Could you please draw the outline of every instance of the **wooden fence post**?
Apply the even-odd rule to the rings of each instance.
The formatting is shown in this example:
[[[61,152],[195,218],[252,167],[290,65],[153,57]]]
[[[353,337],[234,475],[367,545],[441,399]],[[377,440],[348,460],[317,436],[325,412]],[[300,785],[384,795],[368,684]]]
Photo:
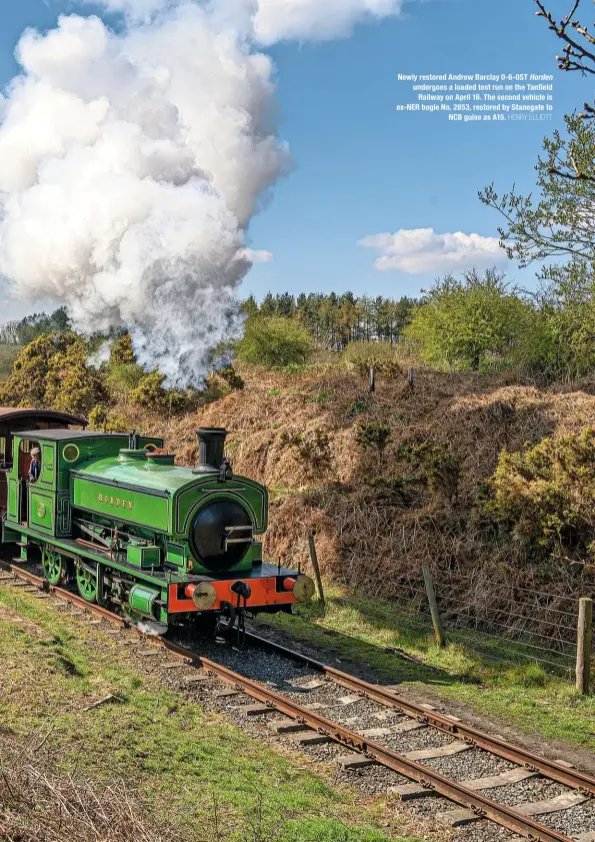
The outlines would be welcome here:
[[[414,393],[415,387],[415,373],[414,368],[410,368],[408,374],[408,382],[409,390]]]
[[[370,366],[369,373],[369,389],[370,393],[374,393],[375,391],[375,370],[374,366]]]
[[[314,535],[311,531],[309,535],[309,547],[311,560],[316,580],[319,599],[322,604],[325,605],[325,599],[323,585],[319,565],[315,543]]]
[[[427,593],[431,614],[437,645],[442,648],[446,646],[446,641],[439,614],[431,573],[427,564],[423,562],[422,567],[423,576]]]
[[[593,602],[592,598],[581,598],[579,601],[579,611],[577,637],[576,685],[577,691],[584,695],[589,694],[590,684],[590,679],[592,644]]]

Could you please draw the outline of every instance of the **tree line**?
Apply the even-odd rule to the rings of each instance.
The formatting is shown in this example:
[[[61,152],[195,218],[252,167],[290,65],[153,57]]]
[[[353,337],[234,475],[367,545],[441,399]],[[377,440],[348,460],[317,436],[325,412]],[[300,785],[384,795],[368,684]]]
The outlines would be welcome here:
[[[416,304],[415,299],[404,297],[397,300],[380,296],[374,298],[366,296],[356,297],[352,292],[323,294],[319,293],[302,294],[295,296],[288,293],[274,294],[269,292],[259,304],[252,295],[243,303],[243,310],[249,317],[297,319],[312,336],[318,348],[337,351],[345,349],[351,341],[384,341],[394,344],[399,341],[406,326],[410,321]]]
[[[559,267],[560,276],[542,285],[538,292],[530,295],[508,281],[498,269],[471,270],[458,277],[449,274],[439,279],[417,299],[359,298],[351,294],[267,294],[260,304],[252,296],[239,305],[247,315],[243,340],[214,349],[212,369],[231,366],[236,359],[270,368],[306,364],[315,350],[330,350],[340,356],[352,343],[383,344],[395,355],[405,355],[437,369],[485,372],[515,369],[549,379],[576,378],[595,371],[595,283],[587,267],[574,261],[568,267]],[[37,314],[0,327],[0,343],[24,347],[40,337],[68,332],[72,328],[64,307],[49,315]],[[94,336],[86,344],[90,355],[107,339],[115,340],[117,336]]]
[[[274,294],[269,292],[260,303],[252,296],[238,304],[247,317],[267,319],[277,318],[297,320],[310,334],[318,348],[339,351],[354,341],[384,341],[395,344],[401,339],[404,329],[410,322],[417,303],[415,299],[404,297],[397,300],[380,296],[373,298],[367,296],[357,297],[352,292],[323,294],[319,293],[292,295],[288,293]],[[59,333],[70,330],[72,325],[65,307],[61,307],[50,314],[38,313],[0,325],[0,344],[24,346],[43,335]],[[101,336],[96,339],[117,338],[127,332],[123,329],[109,336]]]
[[[42,313],[36,313],[18,320],[13,320],[0,324],[0,344],[6,345],[25,346],[42,335],[59,333],[69,330],[71,326],[66,307],[62,306],[50,314]]]

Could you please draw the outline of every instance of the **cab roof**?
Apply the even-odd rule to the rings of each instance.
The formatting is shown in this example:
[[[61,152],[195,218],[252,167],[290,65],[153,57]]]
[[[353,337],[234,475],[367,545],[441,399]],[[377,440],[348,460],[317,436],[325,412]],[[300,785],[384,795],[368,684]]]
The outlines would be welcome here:
[[[20,431],[14,435],[26,438],[32,438],[49,441],[61,441],[74,439],[81,440],[79,439],[116,438],[128,441],[129,437],[127,433],[99,433],[79,430],[59,429],[50,429],[46,430],[42,430]]]

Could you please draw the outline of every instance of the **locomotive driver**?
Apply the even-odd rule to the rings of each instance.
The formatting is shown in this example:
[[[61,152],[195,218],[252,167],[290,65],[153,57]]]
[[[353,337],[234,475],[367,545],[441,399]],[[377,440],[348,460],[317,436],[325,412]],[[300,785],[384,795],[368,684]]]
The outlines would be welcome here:
[[[34,483],[38,481],[40,474],[41,469],[40,456],[40,448],[34,447],[31,451],[31,461],[29,469],[29,481]]]

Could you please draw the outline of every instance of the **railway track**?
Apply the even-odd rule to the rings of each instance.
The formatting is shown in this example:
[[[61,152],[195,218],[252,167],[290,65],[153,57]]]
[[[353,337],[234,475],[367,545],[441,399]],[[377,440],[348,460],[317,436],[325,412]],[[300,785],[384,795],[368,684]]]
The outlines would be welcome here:
[[[457,806],[441,811],[440,820],[455,827],[487,819],[533,842],[595,842],[595,778],[568,765],[546,759],[427,707],[413,703],[390,689],[361,680],[248,631],[247,642],[296,663],[308,671],[301,681],[289,682],[282,693],[175,641],[150,637],[150,642],[174,655],[182,663],[202,670],[197,679],[217,679],[229,686],[228,697],[246,696],[260,704],[244,706],[246,715],[266,719],[274,733],[295,739],[301,748],[331,743],[348,751],[334,759],[344,770],[379,765],[410,781],[389,789],[390,794],[403,800],[425,799],[429,796],[443,796]],[[49,586],[42,578],[20,566],[0,562],[0,577],[3,582],[44,590],[123,629],[130,627],[125,619],[62,588]],[[474,762],[463,768],[484,768],[487,760],[497,766],[486,774],[462,776],[455,768],[457,759],[477,755]],[[543,784],[547,796],[520,800],[514,788],[527,786],[526,782]],[[423,747],[411,749],[401,743],[424,734]],[[572,817],[580,809],[586,818],[565,822],[564,816]],[[144,633],[133,627],[142,638]]]

